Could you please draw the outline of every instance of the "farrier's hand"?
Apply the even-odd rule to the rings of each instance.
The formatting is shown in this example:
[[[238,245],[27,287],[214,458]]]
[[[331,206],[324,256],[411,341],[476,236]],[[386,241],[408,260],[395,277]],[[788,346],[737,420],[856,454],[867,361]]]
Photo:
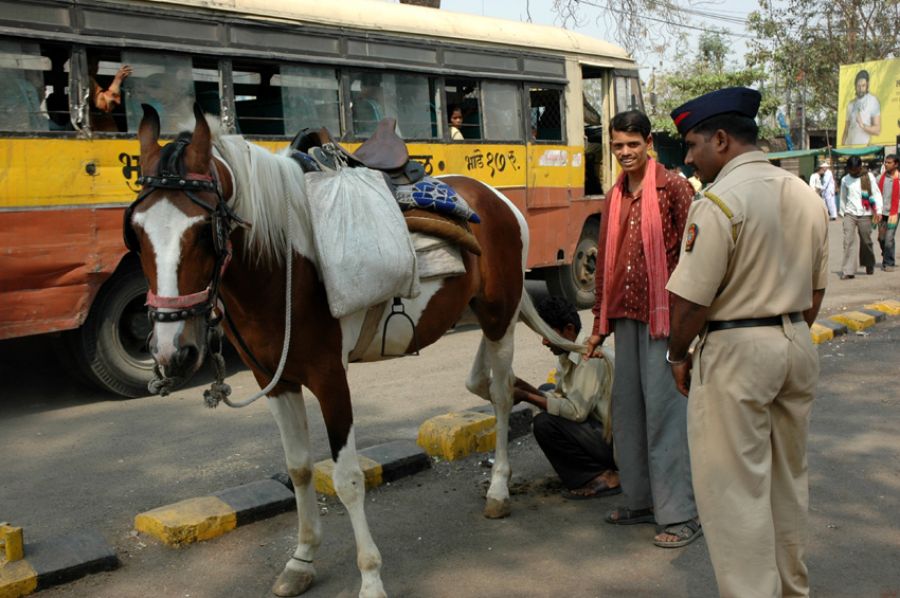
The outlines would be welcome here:
[[[601,335],[591,335],[587,340],[584,356],[588,358],[596,357],[599,358],[604,356],[601,348],[600,347],[605,339],[605,336]]]
[[[692,355],[688,354],[685,359],[685,360],[676,364],[671,364],[672,371],[678,391],[685,396],[688,396],[691,381]]]

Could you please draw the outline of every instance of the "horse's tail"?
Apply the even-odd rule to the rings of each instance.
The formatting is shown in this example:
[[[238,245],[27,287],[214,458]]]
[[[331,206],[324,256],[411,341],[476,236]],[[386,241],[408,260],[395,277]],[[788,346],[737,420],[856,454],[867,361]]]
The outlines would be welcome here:
[[[536,333],[547,339],[551,344],[567,351],[582,353],[586,347],[566,339],[553,330],[554,329],[540,317],[527,291],[523,289],[519,315],[521,320],[532,330]]]

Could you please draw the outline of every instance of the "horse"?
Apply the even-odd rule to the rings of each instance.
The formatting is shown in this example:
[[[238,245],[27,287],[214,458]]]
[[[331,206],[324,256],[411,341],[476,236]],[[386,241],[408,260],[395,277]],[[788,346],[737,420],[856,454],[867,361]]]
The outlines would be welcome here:
[[[195,127],[164,146],[159,144],[160,126],[157,112],[147,104],[138,130],[143,189],[124,217],[125,244],[137,251],[149,286],[147,301],[153,326],[148,345],[160,373],[168,381],[181,385],[203,365],[214,341],[210,331],[221,326],[260,386],[275,385],[266,395],[282,440],[289,475],[294,487],[299,520],[298,545],[271,589],[278,596],[298,596],[315,581],[314,557],[322,535],[314,487],[303,386],[319,400],[334,463],[333,484],[350,517],[357,544],[357,561],[361,576],[360,598],[386,596],[380,572],[382,559],[370,533],[364,510],[365,481],[357,459],[350,392],[346,375],[350,353],[361,336],[367,309],[338,319],[331,315],[312,243],[304,173],[291,158],[254,145],[238,135],[215,135],[200,108],[195,106]],[[480,255],[463,251],[465,274],[422,283],[420,296],[402,303],[414,326],[379,327],[368,345],[388,347],[388,353],[408,353],[436,342],[470,306],[483,332],[465,387],[493,404],[496,415],[495,457],[483,514],[490,519],[510,515],[508,425],[515,376],[512,370],[514,328],[520,319],[541,335],[565,343],[538,315],[523,286],[529,233],[523,216],[501,192],[463,175],[442,178],[479,214],[481,222],[470,227],[482,249]],[[366,358],[378,359],[385,353],[370,349]],[[277,382],[272,375],[281,356],[282,366]],[[293,314],[289,335],[285,321]]]

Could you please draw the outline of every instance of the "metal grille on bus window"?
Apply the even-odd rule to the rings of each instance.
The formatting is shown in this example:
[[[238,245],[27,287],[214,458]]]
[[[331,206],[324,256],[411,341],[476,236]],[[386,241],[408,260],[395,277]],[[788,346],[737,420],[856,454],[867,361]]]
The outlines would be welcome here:
[[[493,140],[521,140],[523,136],[522,125],[521,104],[518,84],[492,81],[485,81],[482,85],[482,90],[484,106],[484,119],[485,138]]]
[[[250,136],[267,135],[282,136],[286,134],[282,99],[283,95],[281,87],[275,85],[279,80],[280,70],[279,65],[273,64],[235,62],[233,66],[233,84],[237,133]]]
[[[477,140],[482,138],[481,129],[482,118],[479,97],[479,82],[473,79],[449,78],[445,80],[445,87],[447,111],[446,117],[449,120],[458,108],[462,114],[462,122],[457,129],[463,140]],[[460,140],[454,132],[454,127],[450,126],[451,140]]]
[[[374,132],[378,122],[387,116],[397,119],[397,134],[406,139],[429,139],[437,137],[439,131],[436,125],[436,108],[434,102],[434,81],[425,76],[420,75],[366,71],[350,72],[351,108],[354,136],[363,138],[368,137]]]
[[[132,51],[123,51],[121,55],[122,64],[129,64],[132,68],[132,73],[122,84],[122,93],[129,132],[136,132],[143,115],[142,104],[148,104],[155,108],[160,115],[161,131],[167,134],[177,133],[184,126],[193,122],[193,105],[195,101],[195,92],[192,74],[192,61],[190,56]],[[110,65],[118,69],[118,65]]]
[[[273,77],[272,85],[281,88],[284,117],[284,128],[287,135],[292,136],[304,128],[327,128],[331,134],[337,137],[342,134],[340,123],[340,105],[339,80],[335,69],[289,65],[282,65],[280,74]]]
[[[51,130],[51,120],[42,105],[50,90],[45,89],[44,72],[51,70],[51,59],[41,55],[39,44],[26,42],[0,41],[0,108],[0,130],[28,132]]]
[[[533,88],[529,89],[531,134],[532,139],[539,141],[563,141],[563,127],[561,107],[561,91],[557,89]]]

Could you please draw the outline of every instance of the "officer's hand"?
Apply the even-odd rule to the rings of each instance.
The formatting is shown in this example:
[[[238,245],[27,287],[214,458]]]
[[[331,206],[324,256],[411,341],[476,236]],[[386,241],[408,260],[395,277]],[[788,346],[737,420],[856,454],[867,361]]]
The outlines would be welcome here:
[[[678,391],[685,396],[688,397],[691,379],[692,357],[689,353],[684,361],[676,364],[671,364],[672,372]]]
[[[605,339],[605,336],[599,335],[592,335],[587,340],[584,355],[588,358],[596,357],[599,358],[604,356],[601,348],[600,347]]]

